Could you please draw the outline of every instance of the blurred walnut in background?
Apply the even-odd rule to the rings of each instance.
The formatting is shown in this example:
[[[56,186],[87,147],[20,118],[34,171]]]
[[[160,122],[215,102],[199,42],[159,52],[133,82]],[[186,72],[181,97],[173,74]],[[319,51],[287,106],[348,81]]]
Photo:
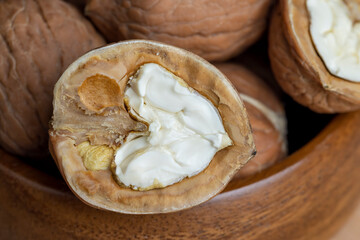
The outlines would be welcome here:
[[[0,145],[8,151],[22,156],[37,157],[47,155],[48,136],[47,131],[52,109],[52,97],[54,84],[70,63],[90,49],[103,45],[104,41],[91,25],[73,6],[58,0],[6,0],[0,2],[0,99]]]
[[[272,89],[254,74],[242,66],[237,64],[229,63],[216,64],[216,67],[226,75],[238,91],[245,105],[253,132],[255,145],[257,150],[256,156],[251,160],[235,175],[234,179],[247,177],[263,170],[285,157],[287,152],[286,130],[286,119],[284,110],[282,104]]]
[[[273,13],[270,21],[269,34],[269,57],[273,73],[277,81],[284,91],[288,94],[297,102],[319,113],[339,113],[360,110],[360,64],[359,60],[360,56],[358,13],[355,6],[360,7],[360,1],[356,0],[350,1],[324,1],[316,0],[312,1],[302,0],[280,0]]]
[[[266,26],[266,19],[271,0],[199,0],[195,1],[191,0],[134,0],[136,1],[124,0],[119,1],[113,0],[89,0],[85,10],[85,14],[90,17],[93,22],[109,41],[117,41],[127,39],[145,39],[154,40],[174,45],[191,51],[210,61],[218,61],[225,60],[240,53],[259,38]]]

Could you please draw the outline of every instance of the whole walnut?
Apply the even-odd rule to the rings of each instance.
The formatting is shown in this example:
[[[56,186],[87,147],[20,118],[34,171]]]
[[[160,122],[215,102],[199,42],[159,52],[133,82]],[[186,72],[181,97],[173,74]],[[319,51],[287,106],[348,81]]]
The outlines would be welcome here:
[[[103,38],[98,34],[90,23],[72,6],[64,2],[57,0],[5,0],[0,2],[0,99],[0,146],[8,151],[21,156],[36,157],[47,155],[48,135],[48,124],[52,111],[52,96],[54,84],[72,61],[89,50],[104,44]]]
[[[225,60],[239,53],[256,41],[265,29],[268,10],[272,0],[201,0],[195,1],[191,0],[115,0],[89,0],[85,12],[109,41],[115,41],[129,39],[146,39],[159,41],[171,44],[191,51],[210,61],[216,61]]]
[[[234,177],[234,179],[247,177],[263,170],[269,167],[277,161],[281,160],[285,157],[287,152],[286,130],[286,119],[284,109],[279,99],[269,86],[254,74],[239,64],[228,63],[216,64],[217,68],[226,75],[236,88],[244,102],[253,132],[255,145],[257,150],[256,156],[240,169]]]

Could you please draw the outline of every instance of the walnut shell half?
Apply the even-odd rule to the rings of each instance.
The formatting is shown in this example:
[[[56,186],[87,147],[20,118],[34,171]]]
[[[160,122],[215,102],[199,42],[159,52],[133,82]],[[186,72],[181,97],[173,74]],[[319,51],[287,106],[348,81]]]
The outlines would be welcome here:
[[[273,13],[270,26],[269,35],[269,55],[273,72],[278,82],[285,92],[291,96],[298,102],[303,105],[308,107],[314,111],[322,113],[349,112],[353,110],[360,109],[360,84],[352,82],[336,77],[330,73],[317,53],[311,38],[309,28],[310,21],[306,6],[306,0],[281,0]]]
[[[285,157],[287,152],[286,127],[286,116],[281,102],[269,86],[254,74],[242,66],[237,64],[229,63],[215,64],[218,69],[228,77],[238,91],[245,105],[253,132],[254,140],[257,151],[256,156],[243,167],[233,178],[245,178],[263,170]]]
[[[191,51],[210,61],[216,61],[225,60],[240,53],[257,40],[263,32],[265,28],[268,11],[272,0],[199,0],[195,1],[191,0],[168,0],[132,1],[126,0],[122,1],[110,0],[90,0],[87,5],[85,12],[109,41],[116,41],[128,39],[146,39],[159,41],[174,45]]]
[[[136,214],[143,213],[155,213],[176,211],[194,206],[209,199],[222,190],[236,172],[240,168],[256,153],[250,127],[243,104],[234,88],[224,75],[213,66],[196,55],[181,49],[160,43],[142,40],[121,42],[91,51],[74,62],[64,73],[57,83],[54,90],[54,112],[50,137],[50,148],[54,158],[64,178],[71,189],[82,201],[98,208],[119,212]],[[124,105],[124,91],[129,78],[139,66],[149,62],[157,63],[184,80],[191,87],[211,101],[218,110],[223,122],[224,127],[232,141],[233,145],[218,151],[206,169],[193,177],[187,178],[175,184],[163,188],[144,191],[136,191],[122,186],[115,181],[110,169],[93,171],[86,169],[76,145],[88,140],[91,144],[113,146],[119,144],[130,132],[144,130],[144,125],[131,118]],[[85,85],[96,82],[97,90],[93,91],[92,85],[83,89]],[[101,95],[101,102],[95,100]],[[103,94],[98,94],[100,90]]]
[[[52,110],[52,91],[55,83],[70,63],[90,49],[101,46],[105,43],[101,36],[97,33],[91,24],[72,6],[59,0],[6,0],[0,2],[0,75],[0,145],[8,151],[18,155],[36,158],[48,155],[48,124]]]

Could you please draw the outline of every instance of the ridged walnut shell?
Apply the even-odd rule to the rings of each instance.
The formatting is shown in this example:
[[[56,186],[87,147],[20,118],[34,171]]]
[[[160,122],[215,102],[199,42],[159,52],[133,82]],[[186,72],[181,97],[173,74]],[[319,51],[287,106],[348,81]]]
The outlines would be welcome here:
[[[236,55],[245,49],[257,40],[263,32],[266,26],[266,20],[272,0],[199,0],[195,1],[191,0],[150,0],[146,1],[138,0],[133,1],[127,0],[118,1],[114,0],[90,0],[86,7],[85,12],[109,41],[116,41],[128,39],[146,39],[159,41],[174,45],[188,50],[210,61],[216,61],[225,60]]]
[[[240,94],[245,105],[253,132],[254,140],[257,152],[256,156],[252,159],[241,169],[237,172],[233,179],[248,177],[265,169],[272,165],[276,162],[283,159],[287,155],[286,126],[286,118],[283,106],[279,99],[269,86],[254,74],[239,64],[227,63],[224,63],[215,65],[233,84]]]
[[[278,5],[273,13],[270,26],[269,35],[269,53],[273,72],[278,82],[285,92],[294,98],[294,100],[316,112],[325,113],[347,112],[353,110],[360,109],[360,84],[352,82],[336,77],[330,73],[317,53],[311,38],[309,28],[310,21],[308,12],[306,6],[306,0],[280,0]]]
[[[160,43],[142,40],[121,42],[91,51],[74,62],[64,73],[57,83],[54,90],[54,112],[52,126],[50,133],[50,149],[61,173],[72,191],[83,201],[92,206],[117,212],[138,214],[143,213],[155,213],[176,211],[194,206],[209,199],[221,191],[236,172],[240,168],[256,153],[246,112],[238,94],[224,75],[213,66],[201,58],[191,53],[181,49]],[[79,143],[88,140],[96,144],[112,144],[117,137],[126,136],[130,130],[141,129],[141,124],[130,118],[124,106],[123,95],[128,78],[135,72],[141,64],[152,62],[159,64],[183,79],[188,85],[209,99],[219,111],[225,128],[234,144],[217,152],[208,167],[198,175],[188,178],[168,187],[146,191],[137,191],[123,187],[116,183],[110,170],[89,171],[85,168],[75,146]],[[104,74],[113,79],[111,89],[118,89],[116,96],[111,98],[113,104],[107,105],[100,114],[93,105],[81,102],[78,88],[83,85],[84,80],[99,73]],[[112,107],[117,104],[117,108]]]
[[[104,44],[104,41],[89,22],[73,7],[66,3],[56,0],[6,0],[0,2],[0,75],[0,144],[4,149],[17,155],[35,157],[48,155],[48,124],[52,111],[52,92],[55,83],[70,63],[87,51]]]

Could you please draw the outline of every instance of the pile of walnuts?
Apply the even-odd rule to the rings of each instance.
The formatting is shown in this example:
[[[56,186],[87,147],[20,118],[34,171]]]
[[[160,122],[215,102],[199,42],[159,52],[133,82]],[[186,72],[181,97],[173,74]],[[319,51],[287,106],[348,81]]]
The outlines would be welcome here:
[[[33,161],[49,157],[48,146],[48,135],[49,123],[52,112],[53,90],[55,84],[65,69],[75,60],[88,51],[103,46],[108,43],[131,39],[146,39],[167,43],[190,51],[215,64],[229,79],[238,90],[245,103],[253,129],[258,154],[236,177],[246,177],[262,170],[286,156],[286,121],[283,107],[278,97],[267,84],[237,62],[223,63],[237,56],[254,43],[265,33],[273,0],[198,0],[147,0],[90,0],[86,1],[76,0],[66,2],[59,0],[2,0],[0,4],[0,112],[0,147],[9,152]],[[334,91],[328,92],[319,79],[320,71],[313,66],[302,52],[301,44],[297,42],[292,29],[299,30],[290,26],[293,20],[287,11],[293,8],[301,13],[301,7],[292,5],[294,1],[279,1],[272,18],[270,33],[270,58],[275,76],[286,92],[293,96],[295,100],[318,112],[342,112],[358,109],[360,104],[353,98]]]

